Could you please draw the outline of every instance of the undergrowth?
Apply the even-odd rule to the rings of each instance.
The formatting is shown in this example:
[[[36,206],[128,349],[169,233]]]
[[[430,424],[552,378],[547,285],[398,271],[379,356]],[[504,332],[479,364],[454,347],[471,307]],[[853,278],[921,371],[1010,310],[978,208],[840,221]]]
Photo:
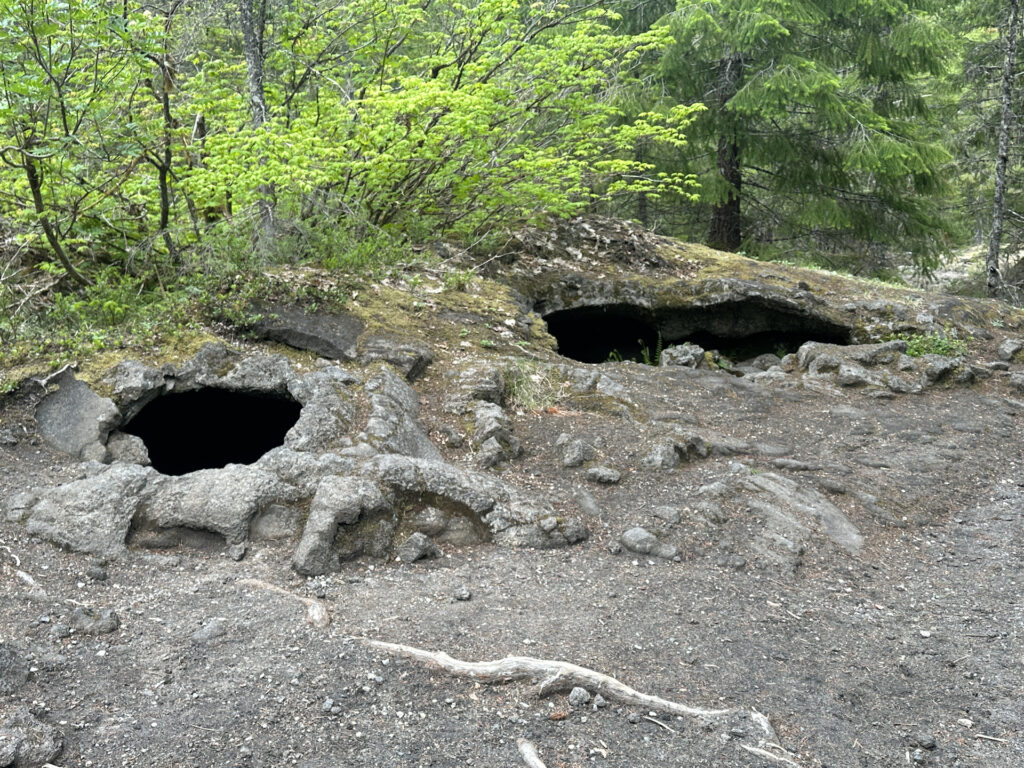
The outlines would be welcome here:
[[[956,357],[964,355],[967,351],[967,344],[965,340],[959,338],[951,331],[945,332],[934,332],[925,334],[917,333],[913,334],[905,333],[892,335],[889,340],[903,340],[908,343],[906,354],[911,357],[919,357],[929,354],[934,354],[949,357]]]
[[[338,227],[311,228],[289,224],[258,255],[253,248],[249,226],[221,221],[203,245],[172,259],[151,257],[146,263],[133,265],[137,274],[118,264],[92,273],[93,285],[77,288],[68,286],[55,265],[44,260],[18,270],[21,282],[7,281],[0,288],[0,369],[28,365],[52,368],[106,350],[122,348],[160,348],[211,325],[224,324],[244,328],[258,319],[254,305],[261,301],[281,301],[323,308],[341,308],[358,283],[381,278],[411,258],[411,249],[381,231],[369,235]],[[36,292],[31,303],[23,300],[32,281],[48,280],[48,290]]]

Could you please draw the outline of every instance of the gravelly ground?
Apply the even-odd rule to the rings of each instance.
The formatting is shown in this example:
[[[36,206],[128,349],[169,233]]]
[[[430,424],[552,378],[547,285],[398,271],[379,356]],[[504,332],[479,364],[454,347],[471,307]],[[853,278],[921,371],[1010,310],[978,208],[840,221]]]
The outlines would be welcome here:
[[[1024,452],[1017,436],[1024,407],[1013,404],[1001,378],[967,389],[940,389],[880,402],[862,393],[752,389],[723,374],[694,376],[620,363],[606,368],[627,385],[640,417],[632,420],[565,407],[515,416],[526,453],[504,476],[569,510],[583,487],[597,505],[588,516],[591,539],[566,551],[507,551],[488,545],[446,550],[440,560],[409,565],[366,560],[349,563],[339,574],[306,580],[290,571],[288,546],[258,544],[238,563],[216,541],[204,548],[130,552],[105,566],[105,582],[87,576],[93,560],[33,540],[13,524],[0,521],[0,640],[30,659],[33,673],[7,704],[22,703],[66,736],[60,766],[416,766],[517,765],[516,737],[532,739],[548,766],[765,766],[783,764],[741,749],[728,724],[654,717],[627,707],[572,709],[562,693],[540,701],[528,684],[484,685],[443,675],[370,649],[351,638],[367,637],[410,644],[478,661],[513,654],[568,660],[612,675],[641,690],[698,706],[752,708],[769,715],[788,759],[802,766],[1018,766],[1024,764],[1024,659],[1021,581],[1024,558]],[[716,530],[655,519],[652,510],[665,503],[687,509],[701,486],[734,472],[736,462],[824,490],[866,538],[856,557],[816,534],[794,569],[763,562],[749,544],[761,521],[753,510],[736,507]],[[643,438],[670,421],[787,446],[790,458],[821,466],[812,472],[779,470],[763,455],[708,458],[663,473],[641,469]],[[67,461],[26,434],[16,446],[0,447],[0,495],[68,476]],[[564,432],[599,446],[599,460],[624,471],[622,483],[607,487],[586,482],[583,469],[562,468],[555,439]],[[612,552],[623,529],[642,523],[679,548],[680,562]],[[114,609],[122,620],[117,632],[96,636],[60,631],[78,605]],[[250,582],[258,579],[299,596],[323,597],[333,620],[326,630],[307,624],[301,602]],[[441,363],[419,387],[427,425],[443,425]],[[30,425],[29,402],[12,399],[0,413],[6,425]],[[191,635],[218,618],[224,634],[200,643]],[[15,574],[15,564],[39,584],[34,590]],[[454,598],[463,585],[472,593],[469,601]]]

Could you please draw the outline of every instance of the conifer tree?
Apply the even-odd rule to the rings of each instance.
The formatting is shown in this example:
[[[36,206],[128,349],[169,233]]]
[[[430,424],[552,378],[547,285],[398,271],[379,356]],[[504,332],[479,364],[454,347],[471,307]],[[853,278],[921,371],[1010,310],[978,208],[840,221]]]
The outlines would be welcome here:
[[[708,0],[701,2],[682,1],[668,19],[675,41],[663,61],[663,73],[674,98],[683,103],[702,101],[708,108],[691,127],[691,150],[683,159],[699,172],[708,213],[708,239],[711,245],[730,250],[782,247],[787,241],[853,250],[863,259],[892,248],[912,252],[918,266],[926,270],[933,266],[947,228],[938,213],[935,194],[943,189],[943,172],[951,158],[929,113],[922,85],[948,67],[949,36],[929,13],[931,0]]]

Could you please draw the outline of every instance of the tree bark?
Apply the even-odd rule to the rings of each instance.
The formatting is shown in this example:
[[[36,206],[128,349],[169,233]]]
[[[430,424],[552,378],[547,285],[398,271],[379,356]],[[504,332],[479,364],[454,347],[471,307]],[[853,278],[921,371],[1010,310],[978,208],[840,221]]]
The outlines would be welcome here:
[[[717,149],[717,171],[729,187],[725,200],[713,206],[708,242],[711,247],[728,251],[737,251],[742,243],[741,209],[742,172],[739,142],[734,118],[728,112],[728,103],[737,93],[742,81],[743,60],[739,54],[733,53],[720,60],[717,89],[720,107],[718,118],[722,127]]]
[[[742,241],[741,212],[741,200],[742,174],[739,157],[739,146],[733,137],[720,137],[718,147],[718,172],[731,187],[728,200],[713,207],[711,224],[709,234],[709,245],[713,248],[728,251],[738,251]]]
[[[23,166],[33,201],[34,208],[38,217],[48,243],[69,276],[76,282],[84,286],[92,285],[93,281],[74,267],[65,250],[56,229],[47,214],[42,194],[42,175],[28,148],[22,151]]]
[[[987,289],[989,297],[997,297],[1003,288],[999,262],[1005,212],[1006,179],[1009,156],[1009,142],[1012,125],[1015,119],[1012,102],[1013,82],[1016,72],[1016,60],[1021,21],[1020,0],[1008,0],[1010,13],[1005,41],[1006,49],[1001,84],[1001,115],[995,171],[992,224],[986,261]]]
[[[264,43],[266,0],[239,0],[240,6],[244,55],[246,63],[250,108],[253,125],[257,130],[263,128],[269,120],[269,112],[265,98],[264,81]],[[257,239],[258,244],[268,242],[274,231],[273,189],[272,185],[264,184],[259,187],[258,207],[260,220],[260,230]],[[265,157],[259,161],[260,166],[265,166]]]

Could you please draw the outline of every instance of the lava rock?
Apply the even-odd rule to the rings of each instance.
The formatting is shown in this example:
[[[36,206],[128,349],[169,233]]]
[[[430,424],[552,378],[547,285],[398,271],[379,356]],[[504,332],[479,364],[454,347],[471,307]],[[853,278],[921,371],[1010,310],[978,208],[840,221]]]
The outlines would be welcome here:
[[[602,466],[594,467],[587,470],[586,477],[589,481],[596,482],[602,484],[617,484],[621,478],[621,473],[613,468]]]
[[[630,551],[642,554],[649,554],[663,558],[670,559],[678,553],[676,547],[660,542],[656,536],[645,529],[638,526],[625,531],[620,538],[621,545]]]
[[[38,768],[49,763],[57,758],[63,750],[64,738],[60,730],[37,719],[27,708],[22,706],[16,708],[0,721],[0,765],[16,768]],[[0,718],[5,713],[0,704]]]
[[[675,446],[672,442],[663,442],[652,447],[645,457],[641,460],[641,464],[645,469],[660,470],[664,470],[677,468],[681,463],[681,458]]]
[[[59,388],[45,397],[36,409],[36,419],[39,433],[47,443],[60,450],[82,459],[104,460],[106,456],[105,442],[109,433],[122,416],[112,401],[95,394],[86,383],[75,378],[73,373],[68,369],[57,380]]]
[[[76,632],[94,635],[106,634],[116,631],[120,626],[120,620],[114,609],[104,609],[98,613],[92,610],[81,607],[77,607],[72,615],[71,620],[71,626]]]
[[[568,698],[570,706],[577,708],[581,708],[587,706],[591,700],[591,695],[587,690],[578,686],[572,689]]]
[[[429,537],[422,533],[417,532],[408,537],[398,548],[398,555],[402,562],[411,563],[424,558],[435,558],[440,555],[440,551],[436,545]]]
[[[409,522],[414,530],[427,536],[436,536],[442,533],[446,528],[448,524],[448,519],[445,513],[441,510],[432,506],[427,506],[415,514]]]
[[[28,663],[8,645],[0,643],[0,695],[10,695],[28,680],[29,673]]]
[[[117,462],[147,466],[151,463],[147,448],[143,440],[138,436],[116,431],[109,436],[106,445],[109,457],[112,462]]]
[[[662,351],[659,361],[659,366],[681,366],[693,368],[706,367],[705,349],[689,342],[684,344],[667,348]]]
[[[1010,337],[1006,339],[999,345],[997,353],[1000,360],[1007,362],[1013,362],[1018,355],[1024,348],[1024,340]]]
[[[152,470],[135,465],[120,464],[105,468],[98,474],[41,491],[28,516],[27,529],[32,534],[75,551],[88,553],[103,557],[112,557],[124,550],[126,537],[148,479],[154,474]]]
[[[253,308],[263,316],[252,329],[257,337],[282,343],[297,349],[312,351],[324,358],[339,360],[353,360],[356,356],[356,342],[365,325],[356,317],[341,313],[311,313],[292,305],[262,305]]]
[[[566,443],[563,449],[562,465],[567,468],[579,467],[587,461],[593,460],[596,454],[594,448],[581,440],[577,439]]]
[[[453,592],[453,596],[456,601],[470,601],[473,595],[467,585],[462,585]]]
[[[386,361],[401,370],[407,380],[411,382],[421,376],[425,370],[434,359],[433,351],[424,344],[415,341],[398,339],[390,336],[374,336],[365,340],[361,346],[360,359],[364,364],[379,360]]]
[[[192,634],[190,639],[194,644],[205,645],[225,636],[228,628],[227,621],[223,618],[213,618]]]

